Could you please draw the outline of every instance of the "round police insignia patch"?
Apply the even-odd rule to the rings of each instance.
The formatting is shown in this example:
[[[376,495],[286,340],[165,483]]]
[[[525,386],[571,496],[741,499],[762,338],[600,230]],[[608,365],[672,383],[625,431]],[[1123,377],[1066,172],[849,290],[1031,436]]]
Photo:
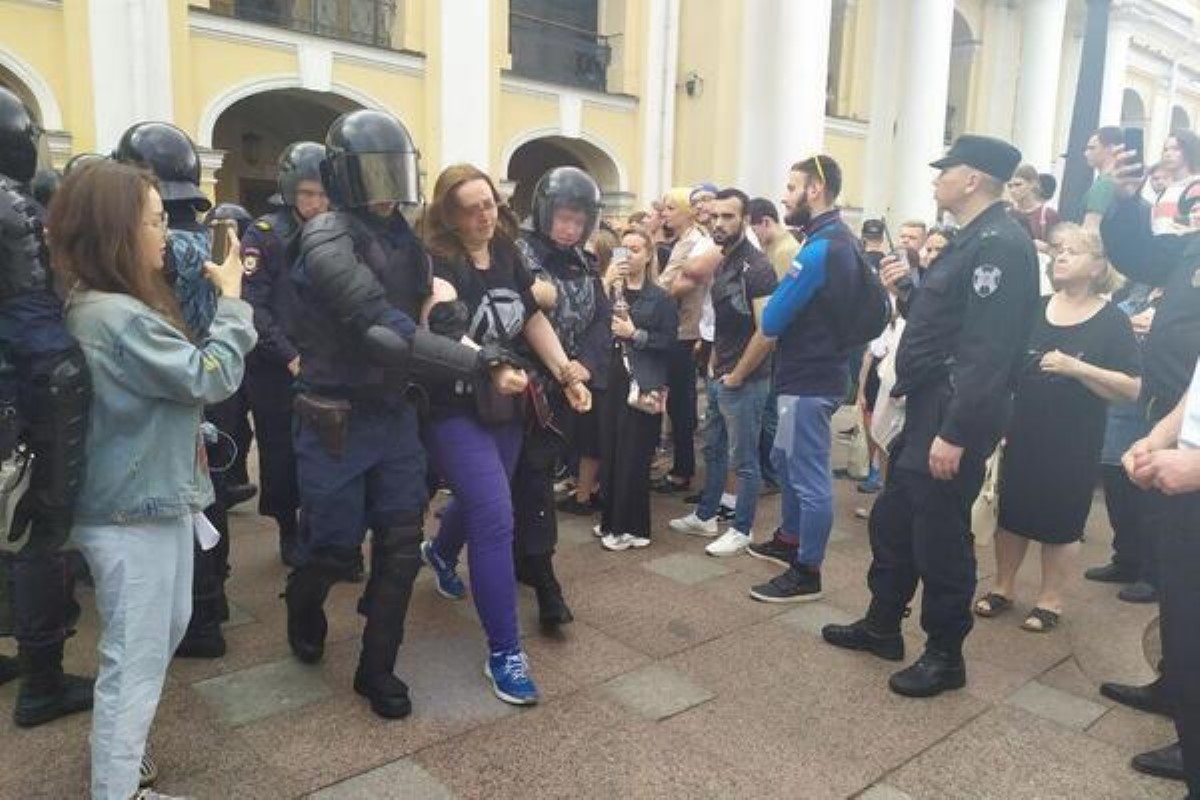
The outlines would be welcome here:
[[[973,274],[973,289],[979,298],[987,298],[996,292],[999,288],[1002,272],[996,265],[984,264],[976,268]]]
[[[258,257],[255,255],[248,255],[243,258],[243,264],[244,274],[248,276],[253,274],[256,270],[258,265]]]

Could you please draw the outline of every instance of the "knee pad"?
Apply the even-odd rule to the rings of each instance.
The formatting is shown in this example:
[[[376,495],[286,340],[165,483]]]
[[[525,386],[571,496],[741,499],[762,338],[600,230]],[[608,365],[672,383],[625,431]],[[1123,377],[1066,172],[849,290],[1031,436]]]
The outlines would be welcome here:
[[[423,539],[423,531],[419,520],[415,521],[410,520],[403,524],[394,524],[372,528],[372,570],[384,575],[405,574],[415,574],[420,564],[420,546]]]
[[[31,447],[36,456],[31,488],[46,509],[71,508],[82,481],[84,462],[84,450],[92,386],[82,352],[76,347],[42,360],[34,366],[30,392],[29,414]]]

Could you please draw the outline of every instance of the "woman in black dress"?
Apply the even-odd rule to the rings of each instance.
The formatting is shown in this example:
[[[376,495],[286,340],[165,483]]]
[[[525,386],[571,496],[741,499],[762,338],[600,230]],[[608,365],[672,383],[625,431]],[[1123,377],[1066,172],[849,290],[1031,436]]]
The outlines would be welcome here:
[[[1019,380],[1000,476],[999,525],[995,541],[997,576],[992,590],[975,604],[976,614],[989,618],[1011,608],[1016,576],[1031,539],[1042,544],[1042,586],[1035,606],[1022,625],[1025,630],[1044,633],[1057,625],[1062,609],[1062,588],[1073,564],[1097,482],[1108,401],[1134,401],[1140,389],[1138,349],[1128,318],[1101,296],[1115,289],[1116,276],[1106,261],[1098,234],[1073,226],[1062,235],[1062,246],[1053,264],[1054,294],[1043,301],[1043,310],[1031,334],[1027,362]]]
[[[656,258],[652,238],[641,230],[630,230],[621,238],[625,253],[610,266],[611,277],[605,281],[614,295],[612,328],[614,348],[609,368],[607,397],[601,421],[602,518],[595,530],[606,550],[618,551],[650,545],[650,467],[658,441],[667,383],[667,358],[676,340],[678,317],[675,301],[656,282]],[[631,394],[631,382],[637,382],[638,396]],[[636,409],[629,400],[639,401]]]

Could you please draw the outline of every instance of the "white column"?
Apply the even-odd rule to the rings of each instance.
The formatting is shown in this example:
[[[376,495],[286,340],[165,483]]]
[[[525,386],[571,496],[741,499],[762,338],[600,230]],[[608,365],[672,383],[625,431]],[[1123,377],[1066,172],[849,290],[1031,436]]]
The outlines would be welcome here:
[[[927,165],[945,152],[944,132],[955,4],[955,0],[910,0],[906,5],[910,46],[906,48],[900,72],[909,86],[922,88],[907,95],[898,115],[895,150],[895,168],[891,206],[894,220],[921,219],[932,221],[936,210],[931,184],[934,171]]]
[[[1022,43],[1018,82],[1018,96],[1014,129],[1014,143],[1022,152],[1023,160],[1045,172],[1053,165],[1054,120],[1058,96],[1058,78],[1062,64],[1062,50],[1067,4],[1067,0],[1025,0],[1022,15]]]
[[[88,17],[97,150],[104,152],[115,146],[123,132],[134,123],[152,120],[170,122],[174,121],[170,36],[168,5],[160,0],[89,0]]]
[[[821,152],[824,144],[825,102],[832,0],[747,0],[743,20],[738,177],[739,187],[752,196],[779,197],[789,165]]]
[[[440,141],[438,170],[455,163],[467,162],[486,170],[490,169],[491,94],[493,85],[491,66],[491,17],[492,3],[488,0],[441,0],[438,4],[440,16]],[[461,124],[463,109],[470,109],[472,123]]]
[[[1101,106],[1100,125],[1120,125],[1124,90],[1126,86],[1126,75],[1131,35],[1131,28],[1128,22],[1114,17],[1110,23],[1105,60]]]
[[[679,0],[650,0],[646,35],[645,80],[642,102],[643,117],[641,198],[644,205],[661,196],[671,185],[673,174],[674,127],[679,30]]]
[[[897,61],[900,54],[901,28],[902,21],[900,3],[883,1],[875,3],[872,73],[871,77],[870,114],[864,162],[863,207],[867,218],[888,214],[888,200],[891,194],[892,163],[899,85]]]
[[[975,103],[982,106],[980,114],[981,133],[1005,139],[1012,138],[1015,103],[1015,75],[1019,58],[1017,14],[1009,3],[995,2],[987,4],[983,34],[987,42],[980,50],[981,59],[987,65],[985,96]]]
[[[1057,163],[1055,173],[1061,180],[1064,164],[1061,157],[1067,149],[1076,92],[1080,75],[1083,39],[1082,31],[1076,29],[1070,24],[1064,36],[1058,92],[1059,100],[1057,109],[1056,130],[1054,144],[1054,155]]]

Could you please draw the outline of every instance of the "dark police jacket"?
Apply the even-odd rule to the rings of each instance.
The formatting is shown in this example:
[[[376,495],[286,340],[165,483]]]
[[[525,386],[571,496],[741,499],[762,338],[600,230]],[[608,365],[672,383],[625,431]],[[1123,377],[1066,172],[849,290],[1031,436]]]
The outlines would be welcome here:
[[[296,289],[290,278],[290,269],[297,255],[302,224],[289,207],[260,217],[249,227],[241,244],[241,251],[244,270],[243,298],[253,306],[254,322],[259,338],[258,344],[252,354],[252,358],[277,367],[285,367],[297,357],[298,351],[288,335],[295,321],[297,304]]]
[[[1013,383],[1026,352],[1027,341],[1039,304],[1038,260],[1030,235],[1008,216],[1003,203],[996,202],[965,226],[924,275],[920,287],[914,290],[906,310],[907,325],[897,353],[895,397],[908,397],[899,466],[928,474],[928,449],[935,437],[966,449],[966,457],[980,461],[987,458],[1001,437],[1010,415]]]
[[[604,388],[611,340],[611,310],[593,259],[579,247],[561,248],[536,233],[524,233],[518,242],[518,247],[535,277],[549,279],[554,285],[558,294],[557,305],[547,315],[568,357],[583,364],[592,375],[592,388]]]
[[[291,272],[299,303],[292,336],[301,358],[301,385],[331,396],[396,401],[402,397],[408,382],[371,362],[366,355],[363,335],[373,325],[384,325],[407,339],[414,334],[422,305],[432,293],[432,267],[430,259],[403,217],[397,211],[383,221],[364,211],[332,211],[316,217],[305,225],[300,239],[300,255]]]
[[[632,375],[643,392],[663,388],[668,383],[668,357],[677,340],[678,308],[676,303],[665,290],[647,278],[639,292],[636,301],[632,302],[629,309],[630,319],[637,329],[635,337],[626,344],[617,348],[617,358],[623,351],[628,360]],[[614,398],[610,402],[623,402],[623,398]]]
[[[1143,367],[1140,403],[1149,420],[1156,421],[1171,411],[1187,389],[1200,352],[1200,233],[1154,235],[1151,230],[1149,205],[1139,198],[1127,198],[1113,203],[1101,224],[1101,233],[1107,254],[1116,268],[1132,280],[1162,288],[1163,294],[1157,306],[1152,326],[1143,346]]]

